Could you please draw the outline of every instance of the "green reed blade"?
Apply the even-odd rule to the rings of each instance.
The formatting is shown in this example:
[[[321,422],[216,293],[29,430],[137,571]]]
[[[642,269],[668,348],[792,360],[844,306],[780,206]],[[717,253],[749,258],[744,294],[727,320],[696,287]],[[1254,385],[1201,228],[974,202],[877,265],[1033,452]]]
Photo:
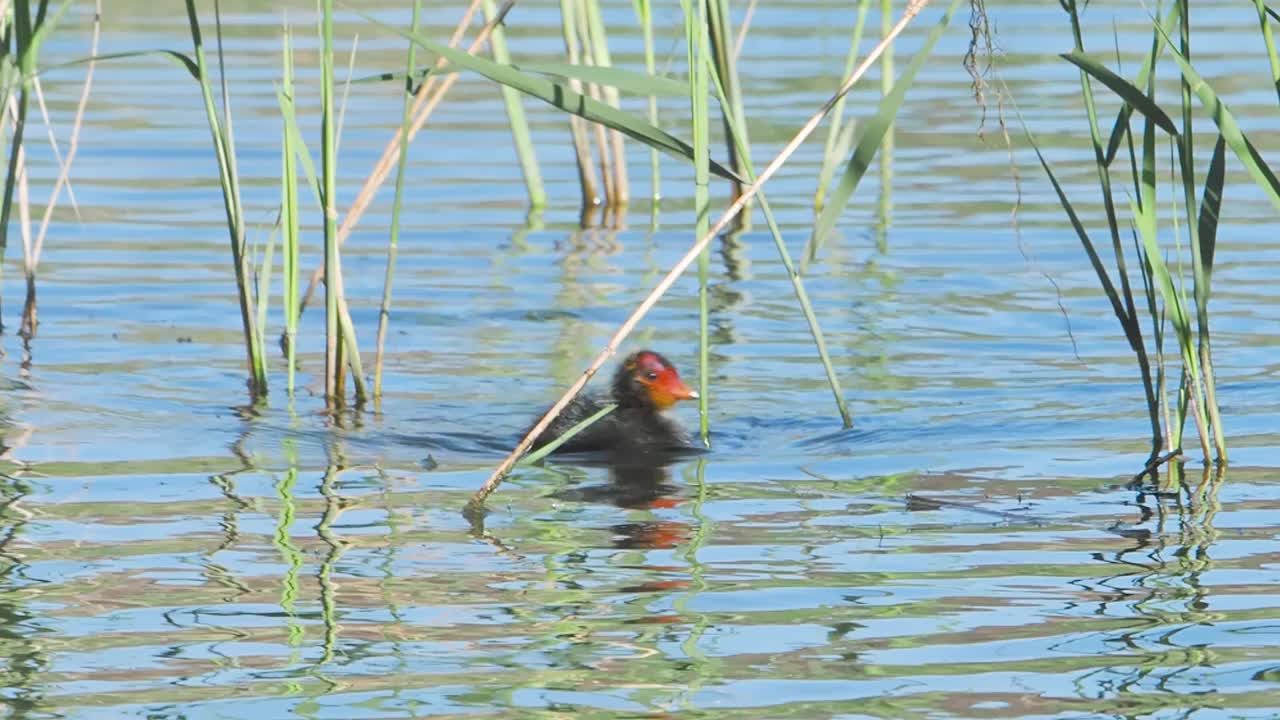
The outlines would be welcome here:
[[[1172,42],[1162,28],[1157,26],[1166,42],[1170,44],[1170,54],[1178,64],[1184,80],[1188,83],[1190,90],[1200,101],[1219,130],[1226,144],[1233,152],[1249,174],[1268,196],[1276,207],[1280,210],[1280,181],[1240,127],[1235,117],[1210,84],[1206,82],[1184,55],[1172,46]]]
[[[1216,240],[1225,176],[1225,138],[1219,133],[1215,146],[1204,188],[1204,192],[1201,203],[1198,223],[1201,245],[1202,262],[1206,275],[1211,275],[1216,247]]]
[[[820,214],[825,204],[827,192],[838,161],[845,154],[839,148],[845,107],[847,103],[847,96],[842,96],[836,103],[829,115],[828,133],[825,142],[815,195],[815,213]],[[859,0],[857,15],[841,79],[848,76],[855,67],[870,5],[870,0]],[[821,248],[812,245],[811,253],[817,253]]]
[[[937,42],[945,30],[961,1],[953,0],[942,18],[932,30],[888,95],[883,97],[874,116],[866,123],[858,142],[837,186],[832,192],[828,202],[824,207],[812,232],[815,245],[830,235],[859,183],[879,149],[917,74],[927,60]]]
[[[250,376],[249,386],[252,395],[261,396],[267,391],[266,361],[255,325],[248,264],[245,245],[244,220],[240,202],[239,182],[232,156],[235,150],[218,116],[207,64],[199,21],[193,0],[185,0],[198,78],[218,166],[238,297]]]
[[[400,143],[399,148],[386,262],[383,295],[381,300],[375,345],[374,384],[373,392],[375,400],[382,396],[382,387],[385,344],[388,326],[395,266],[397,257],[403,195],[405,170],[407,165],[407,143]],[[405,137],[412,120],[413,93],[405,92],[403,102],[401,133]],[[414,0],[410,26],[412,32],[418,32],[421,10],[421,0]],[[410,74],[415,66],[416,54],[416,45],[409,43],[407,54],[407,66]],[[523,112],[521,108],[520,117],[523,122]],[[492,15],[487,7],[485,13]],[[541,190],[540,177],[538,183]]]
[[[282,309],[284,314],[287,393],[292,398],[295,392],[297,327],[300,313],[299,278],[299,256],[300,236],[296,164],[299,148],[295,140],[300,139],[293,100],[294,78],[291,33],[286,23],[282,35],[282,85],[277,94],[280,102],[282,117],[281,219],[283,239],[282,265],[283,285]]]
[[[166,49],[150,49],[148,50],[132,51],[92,55],[66,62],[47,66],[45,72],[72,67],[83,64],[118,59],[131,59],[156,55],[170,60],[180,67],[188,72],[193,80],[200,81],[200,72],[197,64],[192,58],[178,51]]]
[[[341,339],[338,315],[338,265],[335,150],[333,53],[333,0],[321,0],[320,32],[321,36],[321,182],[323,200],[325,313],[326,340],[325,393],[326,403],[342,402],[338,394],[346,370],[339,357]]]
[[[1192,393],[1196,397],[1200,397],[1201,373],[1200,364],[1194,349],[1195,344],[1191,329],[1191,321],[1185,303],[1174,285],[1172,277],[1154,236],[1154,228],[1150,228],[1142,234],[1146,259],[1149,264],[1155,284],[1159,288],[1175,332]],[[1203,414],[1198,403],[1195,419],[1198,426],[1205,460],[1210,459]],[[1143,218],[1142,212],[1131,199],[1131,208],[1136,217]],[[1175,440],[1180,434],[1177,426],[1173,429],[1176,449],[1181,445]]]
[[[1127,103],[1121,107],[1114,122],[1104,157],[1104,163],[1109,166],[1117,153],[1120,144],[1128,128],[1133,108]],[[1153,32],[1153,45],[1150,51],[1146,55],[1137,75],[1135,86],[1146,86],[1149,76],[1153,71],[1156,60],[1163,45],[1159,34]],[[1166,16],[1163,22],[1167,31],[1171,31],[1174,25],[1178,21],[1177,2]]]
[[[13,4],[10,32],[16,53],[19,83],[18,96],[2,198],[0,198],[0,260],[7,246],[9,224],[20,171],[19,158],[22,148],[33,77],[31,72],[34,68],[34,54],[28,52],[33,43],[33,30],[29,3],[19,1]],[[5,105],[0,106],[0,114],[8,115],[8,95],[4,97]],[[8,50],[10,38],[6,36],[4,46]]]
[[[690,96],[695,176],[694,201],[695,223],[695,242],[709,232],[709,181],[710,177],[708,91],[709,74],[706,59],[710,57],[710,49],[706,0],[681,0],[690,80]],[[710,447],[709,418],[710,341],[709,326],[709,274],[710,270],[709,245],[698,254],[699,358],[699,436],[704,446]]]
[[[1274,35],[1268,15],[1269,8],[1265,6],[1263,0],[1255,0],[1261,32],[1267,52],[1270,66],[1272,81],[1279,99],[1280,97],[1280,55],[1277,51]]]
[[[1177,144],[1184,195],[1184,205],[1191,245],[1195,302],[1197,311],[1197,328],[1201,365],[1211,367],[1209,347],[1210,335],[1208,309],[1207,305],[1210,291],[1210,278],[1203,265],[1204,253],[1199,235],[1199,223],[1196,214],[1196,185],[1195,178],[1192,91],[1190,79],[1184,74],[1180,82],[1182,123],[1181,134]],[[1220,417],[1216,403],[1209,402],[1209,398],[1216,397],[1210,372],[1206,371],[1193,376],[1196,394],[1191,399],[1198,400],[1203,397],[1205,402],[1196,404],[1196,419],[1206,462],[1209,456],[1207,447],[1206,420],[1213,426],[1220,459],[1225,460],[1225,445],[1222,441]],[[1174,53],[1190,62],[1190,18],[1188,0],[1177,3],[1180,18],[1179,51]]]
[[[582,431],[616,409],[618,404],[612,403],[606,405],[592,415],[570,427],[565,433],[540,448],[529,453],[520,460],[519,465],[529,465],[534,464],[553,452]]]
[[[296,109],[292,95],[286,97],[278,93],[278,99],[284,112],[284,105],[287,101],[288,108],[283,117],[286,129],[295,152],[295,159],[300,162],[307,185],[312,191],[312,195],[316,203],[316,207],[322,211],[326,206],[321,180],[301,129],[297,122]]]
[[[36,59],[43,44],[71,4],[70,0],[62,0],[51,18],[46,15],[37,18],[35,23],[31,24],[29,17],[29,8],[20,10],[19,6],[25,3],[14,2],[14,23],[18,52],[18,63],[24,77],[29,79],[34,78],[37,73]],[[18,22],[19,13],[26,14],[28,18],[24,34],[23,23]],[[42,4],[41,11],[48,7]]]
[[[1144,284],[1149,274],[1154,286],[1159,288],[1166,308],[1170,313],[1183,363],[1184,382],[1199,397],[1202,385],[1202,377],[1197,363],[1188,362],[1188,358],[1195,360],[1185,298],[1180,294],[1172,292],[1173,285],[1172,278],[1159,248],[1157,227],[1156,154],[1156,121],[1153,115],[1143,112],[1144,117],[1142,139],[1142,166],[1138,178],[1139,196],[1129,201],[1134,218],[1135,231],[1141,239],[1143,251],[1141,257],[1149,266],[1143,270]],[[1169,432],[1172,449],[1182,450],[1182,437],[1186,407],[1180,403],[1178,417]],[[1207,453],[1204,418],[1197,410],[1195,421],[1200,431],[1201,444]],[[1147,92],[1154,92],[1155,78],[1153,72],[1148,78]],[[1149,411],[1155,415],[1158,411],[1153,404]],[[1177,214],[1174,218],[1176,235]]]
[[[1143,293],[1147,303],[1148,316],[1151,320],[1153,343],[1155,351],[1156,395],[1159,405],[1159,411],[1165,422],[1165,451],[1171,451],[1176,445],[1170,434],[1174,424],[1169,414],[1169,408],[1167,400],[1167,375],[1164,352],[1164,326],[1165,316],[1158,306],[1155,284],[1150,264],[1138,234],[1134,232],[1133,240],[1136,255],[1139,261],[1140,277],[1143,284]]]
[[[1196,294],[1197,314],[1200,324],[1198,331],[1200,361],[1204,377],[1205,397],[1209,421],[1219,462],[1227,462],[1225,434],[1222,424],[1220,410],[1216,398],[1216,381],[1213,366],[1208,318],[1208,300],[1216,247],[1218,222],[1225,179],[1225,138],[1220,134],[1217,139],[1205,182],[1198,220],[1200,267],[1197,277],[1197,288],[1203,286],[1205,292]]]
[[[726,132],[726,142],[730,164],[739,176],[744,176],[744,166],[749,161],[740,154],[744,151],[750,152],[749,129],[746,122],[735,54],[729,4],[729,0],[706,0],[708,19],[708,35],[712,60],[711,69],[724,89],[728,99],[727,103],[721,105],[722,119]],[[738,224],[744,227],[749,225],[751,214],[748,205],[739,216]],[[738,129],[738,143],[727,135],[731,116]],[[732,196],[733,200],[742,193],[744,182],[734,180]]]
[[[1134,107],[1149,117],[1163,130],[1172,135],[1179,133],[1173,121],[1151,98],[1138,88],[1113,72],[1088,54],[1077,51],[1068,53],[1064,53],[1059,56],[1075,65],[1104,84],[1123,99],[1129,107]]]
[[[534,209],[546,206],[546,195],[527,120],[518,91],[503,85],[500,89],[510,125],[517,156],[525,182],[530,204]],[[489,39],[490,50],[496,63],[511,64],[502,23],[494,27]],[[483,0],[482,7],[487,21],[492,22],[499,12],[495,0]],[[408,100],[402,125],[406,132],[411,119],[408,113]],[[413,48],[410,52],[409,72],[413,71]],[[410,31],[417,34],[418,28],[415,22]],[[403,149],[405,144],[401,143],[401,164],[404,157]],[[375,387],[380,376],[375,368]],[[397,169],[397,183],[403,174]]]
[[[274,260],[275,249],[282,226],[282,216],[278,216],[268,237],[261,261],[254,264],[257,281],[255,293],[255,303],[257,311],[256,327],[258,334],[258,344],[265,348],[265,338],[270,296],[270,283]]]
[[[621,132],[647,145],[692,162],[694,158],[693,146],[657,128],[633,114],[613,108],[606,104],[574,91],[568,87],[518,70],[512,66],[500,64],[479,56],[474,56],[409,32],[387,25],[364,13],[356,12],[371,23],[412,41],[430,52],[466,69],[477,73],[495,82],[512,87],[564,111]],[[711,171],[725,179],[736,179],[735,172],[712,160]]]
[[[539,63],[517,63],[510,66],[522,71],[564,79],[574,79],[616,89],[633,94],[654,97],[689,97],[690,85],[677,79],[664,76],[642,73],[612,66],[575,65],[566,63],[537,62]]]
[[[1118,220],[1111,174],[1105,158],[1106,148],[1099,123],[1090,74],[1081,69],[1079,73],[1081,94],[1089,126],[1090,137],[1094,152],[1095,166],[1111,243],[1113,258],[1116,267],[1121,299],[1124,303],[1127,321],[1124,327],[1127,339],[1137,361],[1150,418],[1152,434],[1152,456],[1157,455],[1161,442],[1160,419],[1152,374],[1140,325],[1137,320],[1137,310],[1131,285],[1125,252]],[[1076,53],[1084,53],[1082,29],[1075,0],[1063,0],[1062,5],[1068,14]]]
[[[852,427],[852,419],[837,376],[832,364],[821,327],[812,306],[800,273],[795,267],[765,192],[761,191],[756,194],[784,268],[792,282],[794,292],[807,323],[821,362],[824,367],[844,428]],[[737,123],[727,114],[729,120],[728,133],[730,141],[739,146],[738,151],[745,162],[742,169],[747,180],[754,183],[756,176],[750,155],[737,132]],[[717,97],[723,108],[727,103],[727,97],[717,73],[711,73]]]
[[[321,108],[322,158],[321,169],[324,205],[324,270],[326,306],[326,402],[332,404],[345,403],[345,384],[349,367],[357,405],[365,400],[367,393],[355,330],[346,303],[340,251],[337,236],[336,186],[337,164],[333,29],[333,0],[322,0],[320,23],[321,45]]]
[[[893,158],[895,143],[895,137],[893,117],[889,117],[890,121],[884,132],[879,154],[878,171],[877,225],[876,229],[877,247],[886,247],[888,227],[892,217]],[[885,49],[880,66],[881,98],[889,96],[894,88],[894,75],[895,57],[894,46],[891,42]],[[893,0],[881,0],[880,14],[881,24],[881,39],[887,38],[893,25],[892,14]]]
[[[1020,112],[1016,111],[1024,132],[1051,184],[1065,212],[1085,251],[1116,316],[1128,335],[1133,320],[1128,314],[1117,290],[1095,246],[1077,213],[1036,142]]]

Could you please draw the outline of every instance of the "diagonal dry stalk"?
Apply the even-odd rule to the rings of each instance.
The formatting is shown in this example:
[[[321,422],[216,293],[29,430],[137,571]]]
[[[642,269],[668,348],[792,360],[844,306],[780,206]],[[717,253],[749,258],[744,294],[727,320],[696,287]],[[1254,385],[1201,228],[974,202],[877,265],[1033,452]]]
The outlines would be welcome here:
[[[59,157],[60,171],[41,218],[41,222],[33,245],[29,246],[25,259],[25,271],[27,279],[27,297],[24,307],[20,333],[25,337],[33,337],[38,325],[35,298],[35,277],[52,215],[65,184],[69,199],[74,209],[77,203],[69,181],[69,173],[78,149],[79,139],[92,87],[95,68],[100,38],[102,13],[101,0],[95,0],[93,30],[91,35],[90,60],[87,66],[85,80],[77,106],[67,152],[65,159]],[[38,92],[37,96],[43,115],[44,111],[43,95]],[[45,114],[45,122],[50,128],[52,138],[52,129]]]
[[[809,118],[795,135],[759,175],[754,183],[747,186],[699,241],[695,243],[627,318],[580,377],[527,433],[472,497],[468,509],[477,510],[499,485],[518,460],[578,394],[592,377],[617,351],[619,346],[643,317],[697,258],[704,248],[728,226],[743,208],[813,132],[840,98],[847,94],[894,40],[927,5],[930,0],[910,0],[902,16],[820,109]]]
[[[38,76],[32,80],[33,95],[43,123],[53,155],[54,161],[60,169],[67,167],[66,162],[57,141],[54,127],[49,114],[42,83]],[[79,208],[73,189],[68,183],[67,188],[69,201],[75,214],[79,219]]]
[[[738,34],[734,43],[733,54],[735,61],[740,57],[748,31],[750,27],[756,10],[757,0],[750,0],[742,21]]]
[[[396,165],[402,142],[411,142],[459,77],[460,73],[450,73],[436,87],[438,75],[432,74],[418,88],[411,111],[414,119],[406,134],[404,126],[398,127],[345,215],[337,232],[337,245],[341,247],[370,204],[374,196]],[[503,22],[516,0],[507,0],[490,22],[486,23],[466,50],[467,54],[475,54],[483,47],[495,27]],[[480,6],[482,0],[471,0],[449,43],[449,47],[456,47],[475,13]],[[323,275],[322,265],[313,271],[299,308],[299,314],[305,311]],[[440,70],[448,64],[442,56],[434,63],[433,70]]]

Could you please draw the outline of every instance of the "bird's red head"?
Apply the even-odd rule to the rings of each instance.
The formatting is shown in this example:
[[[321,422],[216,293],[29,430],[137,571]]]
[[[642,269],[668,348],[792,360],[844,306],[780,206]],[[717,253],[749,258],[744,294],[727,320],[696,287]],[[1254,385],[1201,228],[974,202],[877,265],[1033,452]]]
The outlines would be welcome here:
[[[620,400],[640,394],[646,403],[660,410],[666,410],[681,400],[698,398],[698,394],[690,388],[681,380],[677,371],[669,361],[659,353],[646,350],[634,353],[625,359],[615,381],[615,395]]]

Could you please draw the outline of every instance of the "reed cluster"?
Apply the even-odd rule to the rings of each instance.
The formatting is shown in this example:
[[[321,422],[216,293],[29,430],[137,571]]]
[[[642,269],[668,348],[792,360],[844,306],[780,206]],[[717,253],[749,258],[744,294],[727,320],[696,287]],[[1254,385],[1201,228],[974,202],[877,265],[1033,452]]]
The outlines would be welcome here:
[[[1192,419],[1203,461],[1226,464],[1228,456],[1214,373],[1209,302],[1228,151],[1280,210],[1280,181],[1238,124],[1236,117],[1192,63],[1192,28],[1187,0],[1176,0],[1167,8],[1159,7],[1153,20],[1150,46],[1132,81],[1110,69],[1104,59],[1085,50],[1080,18],[1083,9],[1073,0],[1060,0],[1074,38],[1074,50],[1061,56],[1079,68],[1082,99],[1105,216],[1110,253],[1094,239],[1024,123],[1024,130],[1058,196],[1122,328],[1139,367],[1152,433],[1151,459],[1181,454],[1186,420]],[[1196,167],[1194,123],[1198,110],[1206,115],[1217,131],[1207,167]],[[1278,18],[1261,3],[1255,5],[1272,75],[1280,98],[1280,65],[1270,26]],[[1094,97],[1095,83],[1116,94],[1123,103],[1108,132],[1100,120]],[[1160,99],[1155,79],[1164,56],[1179,78],[1177,99]],[[1157,202],[1163,145],[1167,142],[1170,207],[1162,214]],[[1177,382],[1171,382],[1164,340],[1171,325],[1180,365]],[[1170,229],[1161,232],[1161,217]]]
[[[406,27],[363,16],[372,29],[400,36],[406,43],[405,69],[380,76],[405,84],[399,124],[349,207],[340,208],[337,197],[342,96],[335,75],[334,1],[321,0],[318,9],[320,129],[315,157],[299,125],[291,25],[284,19],[278,100],[281,120],[280,202],[277,219],[267,238],[250,238],[241,197],[231,95],[223,54],[219,4],[184,0],[192,49],[98,55],[96,23],[76,123],[79,127],[97,63],[105,59],[155,54],[176,62],[198,87],[217,164],[232,273],[241,315],[249,392],[257,402],[269,398],[268,305],[278,271],[288,396],[295,393],[299,318],[322,285],[325,323],[324,397],[331,408],[380,397],[403,203],[407,147],[464,72],[486,78],[502,96],[531,209],[548,203],[524,105],[533,99],[561,111],[577,164],[584,219],[598,206],[617,217],[632,200],[626,145],[637,142],[648,150],[654,223],[660,208],[662,155],[693,166],[693,186],[674,191],[693,198],[695,221],[691,247],[600,352],[585,373],[500,466],[477,499],[482,500],[556,414],[617,349],[619,344],[679,275],[696,262],[699,285],[699,436],[710,444],[709,247],[719,233],[748,224],[757,204],[789,279],[844,427],[853,422],[821,328],[820,315],[805,289],[804,269],[817,258],[871,164],[893,152],[893,124],[911,86],[963,0],[952,0],[899,74],[894,71],[893,40],[928,6],[928,0],[907,0],[896,17],[890,0],[879,2],[880,38],[869,50],[862,47],[872,0],[857,2],[841,83],[775,158],[757,174],[750,138],[750,109],[739,78],[739,55],[748,38],[756,0],[737,18],[729,0],[678,0],[685,49],[672,74],[658,73],[652,1],[634,0],[634,15],[644,46],[644,68],[617,68],[599,0],[560,0],[565,63],[522,63],[518,51],[520,24],[507,19],[516,1],[470,0],[447,42],[422,31],[420,0],[415,1]],[[1131,81],[1085,50],[1077,0],[1061,0],[1075,48],[1062,56],[1080,69],[1080,93],[1106,216],[1106,242],[1094,240],[1042,154],[1042,165],[1135,354],[1152,425],[1152,456],[1181,450],[1184,422],[1193,420],[1203,455],[1225,462],[1227,451],[1213,376],[1209,300],[1226,163],[1233,156],[1280,208],[1280,182],[1193,62],[1187,0],[1157,10],[1146,59]],[[53,143],[61,169],[37,232],[32,229],[24,149],[33,101],[43,111],[38,60],[41,46],[71,2],[0,0],[0,138],[7,138],[8,156],[0,216],[0,252],[5,247],[15,207],[23,240],[28,295],[22,334],[36,334],[35,275],[51,213],[64,189],[74,205],[68,171],[77,150],[76,131],[65,154]],[[394,174],[394,192],[370,390],[344,287],[341,248],[380,188]],[[825,121],[827,125],[814,199],[814,223],[800,267],[794,262],[762,186]],[[878,60],[882,98],[875,111],[856,122],[846,118],[846,94]],[[301,259],[303,213],[313,211],[321,217],[323,260],[303,289]],[[1203,111],[1218,132],[1208,166],[1197,167],[1192,120]],[[1254,4],[1279,98],[1280,64],[1273,37],[1274,12],[1259,0]],[[1172,157],[1168,174],[1175,193],[1174,209],[1162,214],[1156,203],[1163,143]],[[1099,117],[1093,94],[1100,85],[1124,102],[1108,133]],[[1156,98],[1157,68],[1176,67],[1181,89],[1176,99]],[[663,103],[689,102],[688,127],[662,123]],[[717,222],[711,223],[713,182],[728,183],[730,203]],[[1164,347],[1171,325],[1181,374],[1174,383]],[[629,112],[627,97],[644,100],[644,113]],[[882,185],[887,185],[889,163],[881,161]],[[1160,232],[1160,218],[1172,226],[1172,234]]]

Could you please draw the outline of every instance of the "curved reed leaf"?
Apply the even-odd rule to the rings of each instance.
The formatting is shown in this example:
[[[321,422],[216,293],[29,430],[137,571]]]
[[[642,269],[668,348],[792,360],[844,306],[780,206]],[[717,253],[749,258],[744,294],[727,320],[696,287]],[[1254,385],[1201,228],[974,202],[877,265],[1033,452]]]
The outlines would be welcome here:
[[[879,148],[918,72],[924,64],[960,4],[960,0],[953,0],[942,18],[934,28],[902,74],[895,83],[892,91],[882,99],[875,115],[868,121],[840,180],[819,217],[814,230],[814,239],[823,239],[829,235]]]
[[[600,66],[574,65],[566,63],[520,63],[511,66],[520,70],[567,79],[572,78],[644,96],[671,97],[687,97],[690,90],[689,84],[672,78],[632,71],[612,66]]]
[[[1170,55],[1175,59],[1191,90],[1200,100],[1217,126],[1227,146],[1230,147],[1255,182],[1265,191],[1275,206],[1280,210],[1280,181],[1247,137],[1226,105],[1182,53],[1175,48],[1163,29],[1156,25],[1169,47]]]
[[[1086,54],[1078,51],[1073,51],[1059,56],[1078,67],[1101,82],[1122,98],[1126,103],[1149,117],[1163,130],[1171,135],[1177,135],[1178,131],[1173,121],[1156,103],[1141,90],[1123,78],[1117,75],[1104,65]]]
[[[1277,51],[1274,35],[1268,15],[1269,8],[1265,6],[1262,0],[1254,0],[1258,13],[1260,27],[1266,49],[1270,67],[1273,85],[1280,98],[1280,55]]]
[[[1037,156],[1071,224],[1082,244],[1116,316],[1120,322],[1131,342],[1130,326],[1134,321],[1127,311],[1092,240],[1061,185],[1057,179],[1020,113],[1018,112],[1019,119],[1023,126],[1024,133]]]
[[[760,191],[757,195],[760,206],[784,267],[793,285],[793,290],[807,323],[822,365],[824,369],[844,427],[851,428],[853,423],[839,380],[830,358],[824,335],[801,276],[795,267],[770,204],[764,192]],[[748,180],[754,183],[757,178],[751,158],[741,134],[734,114],[725,110],[724,115],[730,142],[734,143],[743,162],[743,170]],[[712,87],[723,111],[729,107],[729,101],[719,74],[711,71]],[[708,58],[708,65],[713,65],[713,60]]]
[[[1216,239],[1225,175],[1225,140],[1220,133],[1216,142],[1205,184],[1197,223],[1200,255],[1199,272],[1196,278],[1196,288],[1197,318],[1199,322],[1199,354],[1204,377],[1205,403],[1219,461],[1225,463],[1227,459],[1225,437],[1216,396],[1216,382],[1211,350],[1211,337],[1208,321],[1208,298],[1216,245]]]
[[[369,22],[415,43],[433,54],[443,57],[455,65],[477,73],[493,81],[512,88],[543,101],[561,110],[619,131],[647,145],[692,162],[694,158],[694,151],[691,145],[667,133],[636,116],[614,108],[605,103],[573,91],[569,87],[522,71],[510,65],[505,65],[449,47],[379,21],[366,13],[355,11]],[[739,179],[735,172],[712,160],[711,171],[724,178],[734,180]]]
[[[95,55],[46,67],[43,72],[72,67],[78,65],[107,60],[136,58],[152,55],[158,55],[170,59],[188,72],[194,80],[199,81],[200,77],[198,66],[195,61],[188,56],[178,51],[166,49],[152,49],[148,50],[121,52]]]
[[[23,47],[18,62],[25,77],[30,77],[34,75],[36,58],[42,44],[62,16],[70,6],[70,0],[63,0],[54,13],[52,17],[45,16],[43,20],[38,19],[33,31]]]
[[[1126,102],[1117,114],[1104,157],[1104,165],[1109,166],[1116,155],[1128,127],[1133,108]],[[1158,33],[1153,33],[1153,46],[1146,56],[1137,76],[1135,86],[1146,86],[1158,54],[1162,46],[1160,42],[1162,36]],[[1176,2],[1164,19],[1166,33],[1171,31],[1179,16]]]
[[[1220,134],[1217,139],[1205,182],[1198,223],[1201,257],[1205,274],[1210,275],[1212,271],[1216,246],[1216,238],[1225,177],[1225,138]]]

